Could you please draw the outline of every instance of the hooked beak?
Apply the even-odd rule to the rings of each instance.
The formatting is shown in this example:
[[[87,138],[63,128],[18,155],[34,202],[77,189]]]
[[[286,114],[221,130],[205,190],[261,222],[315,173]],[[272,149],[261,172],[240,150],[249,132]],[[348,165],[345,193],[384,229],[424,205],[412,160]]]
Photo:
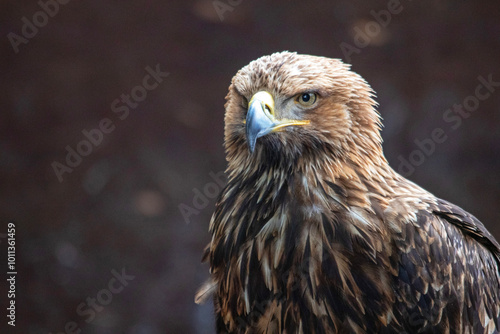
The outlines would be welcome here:
[[[250,99],[246,120],[246,130],[247,142],[250,150],[253,154],[257,139],[270,133],[279,131],[288,126],[299,125],[305,125],[311,122],[308,120],[295,120],[283,119],[279,120],[275,118],[275,106],[274,99],[271,94],[265,91],[259,91]]]

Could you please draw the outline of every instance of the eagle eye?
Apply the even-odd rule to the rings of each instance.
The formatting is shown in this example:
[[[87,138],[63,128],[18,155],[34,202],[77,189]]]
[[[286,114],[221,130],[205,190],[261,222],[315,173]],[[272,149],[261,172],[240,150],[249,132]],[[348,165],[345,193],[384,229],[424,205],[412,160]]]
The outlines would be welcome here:
[[[242,96],[242,102],[241,104],[244,109],[248,109],[248,99],[246,97]]]
[[[297,94],[296,101],[298,103],[305,107],[309,107],[315,104],[317,100],[317,94],[315,93],[302,93],[298,95]]]

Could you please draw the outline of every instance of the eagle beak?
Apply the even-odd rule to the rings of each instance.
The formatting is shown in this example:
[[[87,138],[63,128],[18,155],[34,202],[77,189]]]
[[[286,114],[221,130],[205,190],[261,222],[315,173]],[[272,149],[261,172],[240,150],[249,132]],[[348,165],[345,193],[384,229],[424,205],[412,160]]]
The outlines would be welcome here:
[[[247,142],[251,153],[253,153],[258,138],[273,132],[279,131],[288,126],[309,124],[310,120],[295,120],[283,119],[279,120],[275,118],[275,105],[273,96],[269,93],[265,91],[259,91],[250,99],[246,120],[246,130]]]

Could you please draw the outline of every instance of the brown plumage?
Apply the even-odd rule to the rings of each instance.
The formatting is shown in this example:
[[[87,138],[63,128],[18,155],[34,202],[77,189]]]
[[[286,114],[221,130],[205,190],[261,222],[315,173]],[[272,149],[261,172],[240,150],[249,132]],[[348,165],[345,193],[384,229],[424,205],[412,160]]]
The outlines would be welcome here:
[[[370,85],[339,60],[284,52],[260,58],[240,70],[233,79],[226,100],[225,131],[228,183],[220,195],[210,225],[212,238],[204,256],[210,262],[211,279],[196,296],[198,303],[213,293],[216,315],[217,333],[495,333],[500,332],[500,246],[477,219],[457,206],[440,199],[399,175],[388,164],[381,149],[380,122]]]

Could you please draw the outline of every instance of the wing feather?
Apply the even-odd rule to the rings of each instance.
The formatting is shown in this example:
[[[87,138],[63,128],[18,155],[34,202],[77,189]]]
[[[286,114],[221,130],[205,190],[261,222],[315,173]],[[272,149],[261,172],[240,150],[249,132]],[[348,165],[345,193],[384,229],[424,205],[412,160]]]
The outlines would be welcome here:
[[[443,200],[438,199],[429,203],[427,208],[420,208],[416,213],[416,219],[405,221],[399,219],[398,224],[401,232],[394,234],[397,258],[398,274],[395,278],[395,288],[397,292],[397,301],[394,307],[396,317],[400,319],[406,331],[432,333],[451,332],[492,333],[500,330],[498,324],[500,317],[500,283],[499,260],[500,248],[497,242],[478,219],[457,206]]]

